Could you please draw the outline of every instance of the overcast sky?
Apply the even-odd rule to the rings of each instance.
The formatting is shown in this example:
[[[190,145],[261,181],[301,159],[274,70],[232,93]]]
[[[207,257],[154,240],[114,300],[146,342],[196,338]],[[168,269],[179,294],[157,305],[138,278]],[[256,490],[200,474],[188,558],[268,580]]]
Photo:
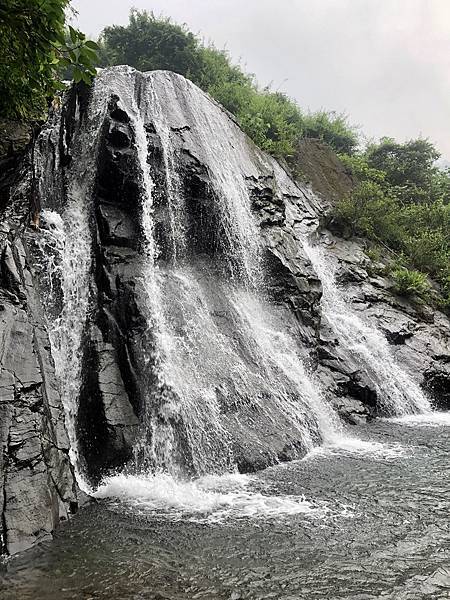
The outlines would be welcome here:
[[[323,108],[347,113],[353,123],[358,124],[369,137],[388,135],[404,140],[422,135],[431,138],[446,159],[450,159],[450,0],[73,0],[72,4],[78,11],[77,24],[87,35],[96,36],[108,24],[127,24],[129,8],[147,9],[185,23],[194,31],[220,48],[226,47],[235,61],[240,61],[246,70],[255,74],[259,83],[287,93],[298,101],[301,107],[316,110]]]

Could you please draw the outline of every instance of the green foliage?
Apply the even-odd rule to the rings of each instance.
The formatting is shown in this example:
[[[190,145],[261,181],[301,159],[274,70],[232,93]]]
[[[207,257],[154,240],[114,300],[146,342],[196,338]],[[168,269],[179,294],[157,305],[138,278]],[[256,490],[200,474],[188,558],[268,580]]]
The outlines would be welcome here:
[[[412,296],[414,295],[423,298],[427,297],[430,287],[425,274],[416,270],[412,270],[402,267],[403,268],[395,269],[391,274],[395,283],[395,289],[398,294],[404,296]]]
[[[398,143],[389,138],[383,138],[379,144],[373,144],[368,147],[365,154],[369,166],[385,173],[386,182],[391,186],[392,191],[402,203],[418,203],[436,199],[434,195],[434,180],[439,170],[434,165],[435,161],[439,158],[439,154],[431,143],[427,140],[422,139],[412,140],[404,144]]]
[[[238,119],[245,132],[263,149],[276,156],[286,156],[292,154],[302,129],[302,118],[299,110],[296,105],[283,94],[266,91],[260,93],[254,92],[246,105],[241,106],[237,114]]]
[[[358,183],[353,192],[338,203],[335,209],[335,218],[354,234],[365,236],[391,249],[400,255],[399,264],[394,273],[401,293],[406,293],[408,278],[415,279],[419,288],[417,272],[428,274],[441,285],[441,306],[450,307],[450,173],[436,168],[434,164],[438,154],[430,142],[419,139],[400,144],[384,138],[379,145],[371,144],[365,152],[352,156],[343,156],[342,160],[351,171]]]
[[[332,146],[337,153],[341,153],[349,155],[353,154],[357,147],[359,142],[357,128],[349,126],[346,115],[330,112],[320,111],[306,116],[305,115],[303,127],[304,132],[304,137],[320,139]]]
[[[357,181],[361,182],[364,181],[368,181],[380,184],[384,182],[385,178],[385,172],[369,166],[367,158],[364,154],[356,154],[352,155],[342,154],[340,156],[341,161],[353,175]]]
[[[341,200],[337,205],[335,211],[337,218],[347,224],[354,235],[361,235],[377,241],[382,241],[399,250],[399,240],[402,236],[397,220],[397,206],[395,200],[386,195],[380,184],[372,181],[362,181],[357,187],[352,194]]]
[[[96,72],[94,66],[97,59],[97,44],[90,40],[86,40],[85,35],[69,26],[66,30],[66,11],[70,0],[2,0],[0,7],[0,116],[8,118],[30,119],[43,117],[47,100],[53,97],[58,90],[64,88],[58,73],[69,66],[73,67],[73,77],[76,82],[81,81],[89,83]]]
[[[352,153],[357,145],[357,136],[354,128],[349,126],[344,116],[322,111],[316,114],[303,115],[296,103],[279,92],[273,92],[268,89],[260,90],[251,75],[245,74],[239,66],[232,64],[226,52],[217,49],[212,45],[206,46],[184,26],[177,25],[167,18],[157,18],[154,14],[143,11],[131,10],[128,26],[113,26],[105,29],[101,39],[101,54],[104,65],[127,64],[143,71],[158,69],[168,69],[186,76],[214,98],[233,114],[246,133],[263,149],[278,157],[286,157],[294,153],[296,143],[302,137],[313,137],[322,139],[339,152]]]
[[[382,253],[381,249],[380,247],[375,245],[369,248],[365,249],[365,253],[372,262],[377,263],[381,261]]]
[[[129,23],[127,27],[113,25],[104,29],[102,41],[105,49],[103,56],[107,57],[108,64],[127,64],[143,71],[163,69],[185,74],[198,74],[200,66],[197,53],[198,43],[196,37],[183,26],[176,25],[168,19],[156,19],[152,13],[140,12],[134,9],[130,12]]]

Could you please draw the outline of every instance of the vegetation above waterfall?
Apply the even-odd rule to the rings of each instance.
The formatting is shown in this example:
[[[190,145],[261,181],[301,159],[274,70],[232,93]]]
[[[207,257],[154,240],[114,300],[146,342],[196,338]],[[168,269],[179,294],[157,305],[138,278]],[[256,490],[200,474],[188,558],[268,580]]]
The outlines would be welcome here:
[[[400,144],[389,138],[383,138],[379,144],[369,144],[366,149],[352,156],[340,156],[344,163],[353,171],[357,184],[353,192],[339,202],[335,210],[335,216],[351,233],[364,236],[372,240],[381,247],[391,251],[392,274],[399,292],[408,295],[415,294],[427,300],[431,298],[431,287],[425,276],[430,275],[441,286],[435,295],[438,304],[446,309],[450,308],[450,173],[437,168],[435,161],[440,155],[429,141],[420,139]]]
[[[184,75],[209,94],[235,115],[244,131],[252,138],[259,147],[278,157],[285,157],[293,153],[298,139],[302,137],[320,138],[327,142],[338,152],[353,153],[358,143],[357,129],[349,125],[344,115],[323,111],[311,114],[302,112],[297,104],[282,93],[268,88],[260,89],[252,75],[247,74],[238,66],[232,64],[225,50],[219,50],[212,45],[205,45],[185,27],[172,23],[170,19],[156,17],[151,13],[132,10],[128,26],[113,26],[105,28],[101,41],[103,65],[127,64],[141,71],[165,69]]]
[[[84,34],[66,24],[66,17],[69,6],[69,0],[2,0],[0,7],[0,117],[24,119],[38,119],[44,117],[48,101],[54,97],[58,90],[64,87],[59,76],[67,67],[71,67],[73,80],[89,83],[96,72],[94,65],[97,60],[97,43],[86,39]]]

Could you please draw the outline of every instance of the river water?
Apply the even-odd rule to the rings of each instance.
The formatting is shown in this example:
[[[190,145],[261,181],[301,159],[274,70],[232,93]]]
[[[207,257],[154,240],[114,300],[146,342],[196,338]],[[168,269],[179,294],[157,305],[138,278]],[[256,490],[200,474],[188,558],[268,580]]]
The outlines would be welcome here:
[[[204,477],[192,482],[179,483],[167,476],[139,477],[118,476],[105,482],[97,492],[98,499],[59,529],[54,539],[3,564],[0,599],[43,600],[115,599],[152,600],[205,599],[209,600],[270,599],[290,600],[339,599],[365,600],[382,598],[393,600],[450,599],[450,413],[378,421],[350,430],[354,438],[344,438],[340,446],[319,447],[302,460],[286,463],[249,476]]]

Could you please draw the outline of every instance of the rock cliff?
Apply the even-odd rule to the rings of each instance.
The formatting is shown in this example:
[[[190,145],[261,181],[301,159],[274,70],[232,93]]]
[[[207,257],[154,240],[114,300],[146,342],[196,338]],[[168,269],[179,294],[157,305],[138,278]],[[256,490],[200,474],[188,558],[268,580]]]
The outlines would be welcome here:
[[[2,216],[0,230],[0,511],[1,551],[13,554],[28,547],[50,535],[60,520],[67,519],[78,507],[77,489],[69,457],[69,445],[65,426],[64,413],[56,379],[42,307],[29,259],[29,243],[35,233],[28,227],[30,199],[33,193],[31,175],[30,156],[25,149],[32,136],[23,126],[10,124],[2,128],[1,169]]]
[[[257,149],[224,110],[182,77],[165,71],[146,75],[121,67],[102,72],[92,91],[78,87],[68,92],[61,108],[43,128],[31,154],[8,143],[2,146],[1,208],[0,319],[1,332],[0,473],[1,551],[13,554],[50,534],[58,522],[76,511],[83,494],[78,491],[73,464],[94,486],[104,474],[137,459],[141,467],[177,463],[187,475],[207,471],[211,459],[224,470],[232,459],[222,453],[228,443],[236,466],[245,472],[302,456],[309,448],[302,431],[313,445],[325,437],[306,400],[300,421],[285,409],[298,396],[291,373],[283,373],[283,364],[270,362],[260,338],[250,338],[252,319],[250,295],[238,297],[226,282],[255,277],[264,269],[262,301],[257,307],[271,306],[272,339],[279,343],[277,324],[282,322],[294,347],[327,399],[347,422],[355,423],[385,412],[379,388],[322,313],[322,283],[303,244],[314,239],[335,269],[337,286],[354,312],[384,334],[396,363],[444,409],[450,406],[450,324],[447,317],[394,296],[390,279],[376,274],[363,241],[339,238],[326,216],[332,203],[351,188],[352,181],[335,156],[318,142],[302,142],[296,160],[302,183],[296,182],[286,169]],[[30,226],[30,203],[34,203],[38,178],[43,227],[39,232]],[[261,233],[261,263],[253,270],[248,260],[253,232]],[[249,200],[252,222],[239,206],[223,211],[231,196]],[[148,194],[151,179],[151,240],[143,195]],[[221,340],[219,347],[207,346],[201,356],[195,353],[212,335]],[[162,354],[158,322],[172,342]],[[192,438],[202,435],[203,453],[193,450]],[[177,405],[184,403],[195,413],[190,421]],[[161,308],[165,318],[149,317],[149,308]],[[189,394],[184,381],[198,366]],[[159,280],[154,282],[151,267],[157,268]],[[227,360],[235,370],[221,369]],[[190,329],[201,318],[202,328]],[[204,412],[207,426],[199,427]]]

